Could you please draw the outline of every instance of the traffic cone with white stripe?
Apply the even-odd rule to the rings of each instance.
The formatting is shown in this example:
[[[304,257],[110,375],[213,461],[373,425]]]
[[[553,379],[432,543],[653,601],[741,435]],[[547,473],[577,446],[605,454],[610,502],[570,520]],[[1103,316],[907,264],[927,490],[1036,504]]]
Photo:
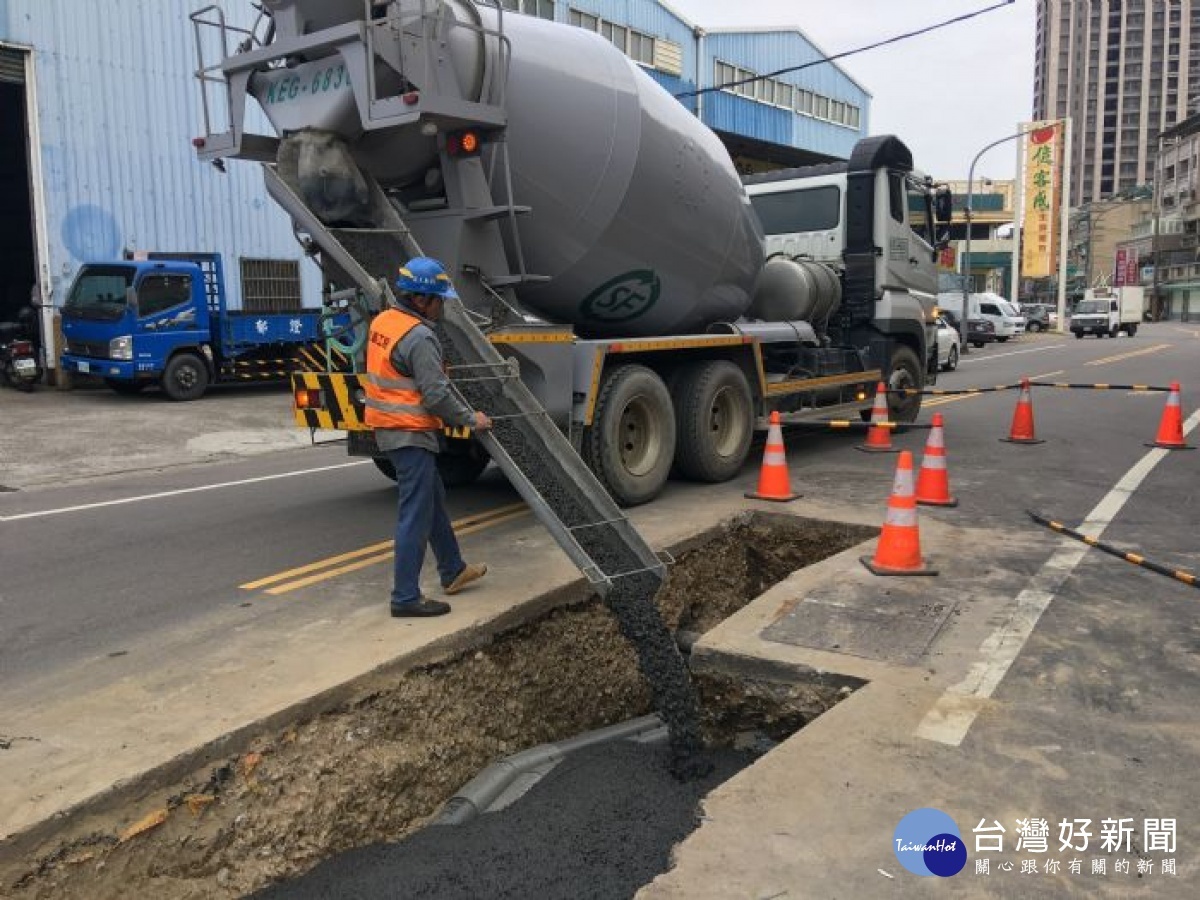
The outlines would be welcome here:
[[[1155,441],[1144,446],[1166,449],[1195,449],[1195,447],[1186,444],[1183,432],[1182,412],[1180,398],[1180,383],[1176,381],[1171,383],[1167,402],[1163,412]]]
[[[861,557],[861,562],[875,575],[937,575],[937,570],[929,567],[921,556],[919,530],[916,503],[913,484],[913,459],[910,451],[902,451],[899,457],[892,490],[888,503],[886,514],[874,558]]]
[[[941,413],[935,413],[932,419],[932,424],[917,480],[916,491],[916,502],[921,505],[953,507],[958,505],[958,501],[950,495],[947,461],[944,439],[944,421]]]
[[[778,410],[771,413],[767,440],[757,488],[755,492],[748,492],[744,495],[751,499],[785,502],[797,499],[800,495],[792,491],[783,440],[781,422]]]
[[[1024,376],[1020,381],[1021,386],[1017,404],[1015,409],[1009,436],[1000,440],[1007,442],[1023,444],[1039,444],[1045,442],[1035,437],[1035,430],[1029,378]]]
[[[865,442],[857,447],[860,451],[873,453],[894,452],[898,450],[891,444],[889,413],[886,396],[888,391],[885,382],[878,382],[870,419],[871,424]]]

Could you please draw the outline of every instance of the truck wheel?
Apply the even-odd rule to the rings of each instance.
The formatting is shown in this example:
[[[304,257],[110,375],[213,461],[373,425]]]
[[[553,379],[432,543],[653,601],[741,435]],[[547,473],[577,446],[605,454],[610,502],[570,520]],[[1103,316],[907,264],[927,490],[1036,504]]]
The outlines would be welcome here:
[[[1126,327],[1126,332],[1129,337],[1132,337],[1136,335],[1138,328],[1138,324],[1131,324]]]
[[[889,415],[894,422],[913,422],[919,413],[922,399],[920,394],[900,394],[894,392],[900,389],[912,389],[919,390],[923,388],[922,368],[915,352],[907,346],[897,346],[893,352],[891,360],[891,368],[888,378],[888,397]]]
[[[1028,322],[1026,330],[1031,333],[1038,333],[1041,329],[1041,325],[1037,322]]]
[[[485,451],[470,441],[470,447],[448,450],[438,454],[436,464],[443,483],[447,488],[465,487],[475,482],[486,467],[489,459]]]
[[[1116,326],[1114,326],[1109,329],[1108,335],[1110,338],[1115,339],[1117,338],[1119,333],[1119,328]]]
[[[1073,333],[1076,338],[1077,339],[1081,339],[1084,337],[1083,332],[1079,331],[1074,331]]]
[[[396,470],[388,457],[373,457],[372,460],[376,467],[382,474],[393,482],[397,480]]]
[[[115,392],[122,395],[135,395],[141,392],[147,386],[145,381],[128,381],[111,378],[105,378],[105,385]]]
[[[753,399],[746,376],[738,366],[727,360],[702,361],[685,367],[673,381],[671,391],[676,420],[675,464],[680,474],[692,480],[715,483],[729,480],[739,472],[745,460],[753,437],[754,423]]]
[[[169,398],[176,401],[188,401],[200,398],[204,393],[208,384],[208,371],[203,361],[196,355],[189,353],[182,353],[173,357],[168,363],[161,379],[162,388]]]
[[[676,425],[670,394],[662,380],[653,370],[639,365],[623,365],[607,373],[599,389],[593,421],[583,435],[582,448],[585,461],[616,502],[623,506],[632,506],[649,501],[660,493],[669,475],[676,445]]]

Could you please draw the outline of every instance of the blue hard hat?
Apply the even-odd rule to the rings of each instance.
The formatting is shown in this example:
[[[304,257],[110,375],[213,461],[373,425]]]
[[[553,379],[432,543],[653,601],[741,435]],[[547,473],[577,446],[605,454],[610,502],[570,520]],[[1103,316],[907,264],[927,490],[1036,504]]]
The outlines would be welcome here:
[[[399,276],[395,283],[395,288],[409,293],[455,299],[459,298],[449,276],[440,262],[429,257],[417,257],[410,260],[399,269]]]

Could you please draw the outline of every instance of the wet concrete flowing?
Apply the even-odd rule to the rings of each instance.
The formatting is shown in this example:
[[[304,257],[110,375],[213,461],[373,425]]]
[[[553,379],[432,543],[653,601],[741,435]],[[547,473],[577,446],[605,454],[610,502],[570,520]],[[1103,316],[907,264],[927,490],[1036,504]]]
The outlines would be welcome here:
[[[667,748],[623,741],[577,751],[510,807],[457,826],[430,826],[398,843],[374,844],[329,859],[302,877],[273,886],[253,896],[262,900],[307,900],[311,898],[440,898],[561,898],[607,900],[632,897],[638,889],[669,867],[671,848],[695,829],[700,798],[752,761],[752,754],[727,749],[703,751],[697,756],[710,768],[707,776],[681,784],[673,775],[673,759]]]
[[[655,598],[663,583],[656,572],[649,571],[613,524],[596,524],[589,511],[592,507],[579,488],[553,461],[546,458],[549,452],[528,423],[527,412],[507,392],[505,379],[460,381],[457,386],[468,403],[496,418],[493,435],[561,520],[573,533],[580,546],[613,582],[605,600],[619,624],[623,636],[635,647],[640,669],[652,690],[655,706],[669,728],[676,773],[681,777],[699,777],[707,767],[695,754],[701,749],[697,699],[685,662],[661,616]],[[453,326],[440,328],[445,357],[451,368],[464,362],[452,340]]]

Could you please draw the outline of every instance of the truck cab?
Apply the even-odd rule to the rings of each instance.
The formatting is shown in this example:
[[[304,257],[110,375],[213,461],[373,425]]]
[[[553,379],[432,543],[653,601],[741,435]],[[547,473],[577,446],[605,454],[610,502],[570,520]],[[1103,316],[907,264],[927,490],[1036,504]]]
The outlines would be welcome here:
[[[169,395],[186,395],[208,384],[212,357],[208,288],[211,283],[198,262],[172,261],[136,261],[86,264],[78,273],[62,311],[65,345],[62,364],[65,371],[98,376],[119,392],[133,392],[161,379],[170,365],[174,379],[162,382]],[[215,282],[219,263],[209,267]]]
[[[64,371],[99,377],[118,393],[135,393],[155,383],[173,400],[196,400],[214,382],[280,379],[290,374],[295,352],[306,344],[314,344],[320,339],[320,311],[315,309],[284,312],[242,312],[228,309],[221,255],[214,253],[160,253],[143,259],[85,264],[73,282],[61,314],[66,348],[61,360]],[[343,316],[329,324],[345,325]]]

